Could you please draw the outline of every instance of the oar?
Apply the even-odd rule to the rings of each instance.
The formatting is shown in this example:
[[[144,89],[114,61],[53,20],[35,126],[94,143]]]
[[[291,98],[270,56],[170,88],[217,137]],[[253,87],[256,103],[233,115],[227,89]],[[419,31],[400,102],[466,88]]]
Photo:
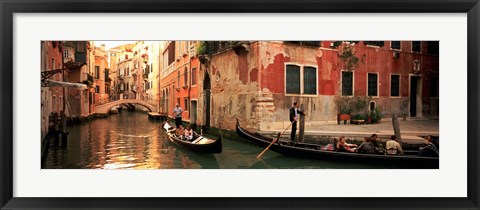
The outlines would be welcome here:
[[[146,137],[146,135],[151,133],[153,131],[161,127],[159,126],[160,127],[156,127],[151,130],[144,135],[142,135],[142,137]]]
[[[142,135],[142,137],[146,137],[146,135],[151,133],[153,131],[161,127],[162,126],[157,126],[159,127],[156,127],[151,130],[144,135]],[[167,119],[167,122],[164,123],[166,123],[170,120]]]
[[[292,121],[291,124],[289,124],[281,134],[279,134],[275,140],[271,142],[271,144],[259,154],[256,158],[259,159],[271,146],[272,145],[279,139],[282,134],[283,136],[283,133],[296,121]]]

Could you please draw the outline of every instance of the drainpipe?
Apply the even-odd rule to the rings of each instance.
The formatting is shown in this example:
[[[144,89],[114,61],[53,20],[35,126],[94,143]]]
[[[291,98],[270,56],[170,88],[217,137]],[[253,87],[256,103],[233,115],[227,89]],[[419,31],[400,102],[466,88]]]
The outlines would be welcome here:
[[[188,96],[187,100],[189,104],[190,105],[190,101],[191,89],[191,83],[192,85],[191,77],[192,79],[191,74],[190,75],[190,84],[188,84]],[[192,107],[190,106],[189,113],[189,118],[190,124],[192,124],[191,117]],[[191,62],[191,58],[190,56],[189,65],[190,73],[191,73],[191,66],[192,66]],[[194,123],[196,124],[195,121]]]
[[[62,59],[61,64],[61,68],[63,69],[62,71],[62,79],[65,83],[65,69],[62,68],[64,68],[64,62],[63,43],[61,42],[62,44],[59,43],[59,47],[63,48],[61,50]],[[65,92],[66,87],[64,87],[62,88],[63,94],[63,99],[62,104],[63,102],[62,109],[63,113],[66,115],[65,111],[66,99],[66,90]]]
[[[258,94],[261,95],[262,87],[261,88],[262,76],[262,63],[260,51],[261,43],[259,40],[257,43],[257,66],[259,70],[258,71],[258,85],[259,89],[258,90]],[[259,113],[255,113],[257,120],[257,130],[260,130],[260,120]],[[255,104],[257,104],[256,101]]]

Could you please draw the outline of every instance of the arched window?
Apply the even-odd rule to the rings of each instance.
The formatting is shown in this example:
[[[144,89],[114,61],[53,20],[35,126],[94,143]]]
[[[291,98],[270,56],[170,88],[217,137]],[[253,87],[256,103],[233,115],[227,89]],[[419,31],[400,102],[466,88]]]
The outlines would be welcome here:
[[[184,72],[184,86],[188,86],[188,71],[187,67],[185,67]]]
[[[178,77],[177,78],[177,83],[179,89],[180,86],[180,70],[178,70],[177,73]]]

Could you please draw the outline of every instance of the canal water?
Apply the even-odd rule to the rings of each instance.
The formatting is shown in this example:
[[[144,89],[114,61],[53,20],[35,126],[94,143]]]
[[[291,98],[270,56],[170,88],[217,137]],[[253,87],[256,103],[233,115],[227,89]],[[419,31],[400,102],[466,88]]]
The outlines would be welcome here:
[[[264,148],[254,145],[239,137],[234,139],[222,139],[223,151],[219,154],[202,154],[189,151],[169,141],[166,135],[160,128],[160,122],[149,120],[146,113],[123,111],[122,113],[111,115],[107,118],[99,118],[80,125],[76,125],[68,128],[69,135],[66,142],[59,142],[51,141],[48,151],[42,162],[42,168],[47,169],[350,169],[381,168],[379,166],[356,163],[335,162],[288,157],[268,150],[259,161],[255,158]],[[207,137],[216,138],[216,137],[207,135]]]

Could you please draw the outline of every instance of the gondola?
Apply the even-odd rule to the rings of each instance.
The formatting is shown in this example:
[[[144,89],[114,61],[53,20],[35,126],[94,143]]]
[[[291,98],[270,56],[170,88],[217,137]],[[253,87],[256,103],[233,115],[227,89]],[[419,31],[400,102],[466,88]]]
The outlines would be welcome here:
[[[220,153],[222,152],[222,148],[221,137],[220,137],[216,140],[210,139],[202,136],[194,132],[194,136],[192,141],[187,140],[179,137],[175,134],[175,127],[166,122],[161,126],[166,133],[167,134],[170,141],[187,149],[192,151],[204,153]]]
[[[270,150],[284,155],[303,158],[310,158],[331,161],[364,162],[362,163],[379,165],[394,166],[408,169],[412,168],[433,169],[439,169],[439,157],[423,157],[415,155],[396,155],[370,154],[330,151],[322,149],[322,145],[305,143],[288,144],[288,142],[278,141],[271,145]],[[265,148],[275,139],[269,138],[256,133],[249,132],[241,127],[237,118],[236,131],[238,135],[248,140]]]

